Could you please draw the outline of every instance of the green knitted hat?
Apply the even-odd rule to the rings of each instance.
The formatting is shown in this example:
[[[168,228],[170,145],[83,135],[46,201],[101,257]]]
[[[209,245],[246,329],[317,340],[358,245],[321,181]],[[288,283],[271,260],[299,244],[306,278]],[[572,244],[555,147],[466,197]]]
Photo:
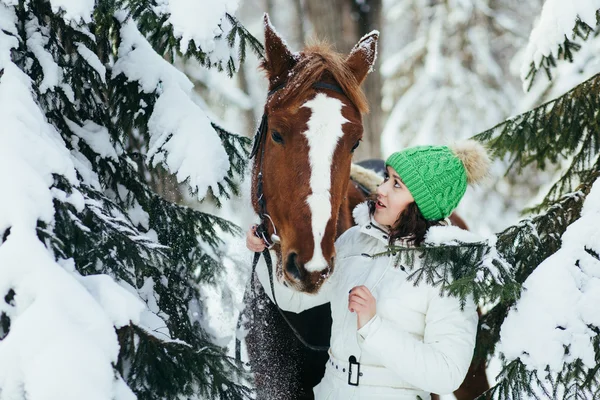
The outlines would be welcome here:
[[[466,191],[467,183],[475,183],[481,180],[487,173],[490,161],[485,149],[477,142],[469,140],[450,147],[444,146],[417,146],[394,153],[387,159],[386,166],[391,166],[398,174],[411,193],[420,211],[427,220],[438,220],[448,217],[457,206]]]

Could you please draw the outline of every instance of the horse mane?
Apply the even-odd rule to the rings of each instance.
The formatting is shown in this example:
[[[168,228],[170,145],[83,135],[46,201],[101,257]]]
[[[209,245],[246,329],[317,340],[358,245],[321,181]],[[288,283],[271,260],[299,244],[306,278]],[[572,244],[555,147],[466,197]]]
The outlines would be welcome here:
[[[300,54],[295,54],[295,64],[288,75],[285,86],[277,95],[278,103],[283,107],[301,101],[299,93],[307,93],[315,83],[329,78],[334,80],[343,90],[345,94],[362,115],[369,112],[367,100],[354,75],[346,64],[344,56],[333,50],[330,44],[324,41],[313,40]],[[270,90],[284,82],[271,82]],[[261,68],[269,73],[263,61]]]

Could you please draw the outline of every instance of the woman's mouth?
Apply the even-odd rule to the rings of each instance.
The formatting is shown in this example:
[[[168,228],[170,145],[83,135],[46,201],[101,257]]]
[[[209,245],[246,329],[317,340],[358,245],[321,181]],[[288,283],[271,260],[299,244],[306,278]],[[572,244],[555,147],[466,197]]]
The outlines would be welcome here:
[[[380,209],[385,208],[386,208],[386,206],[378,200],[376,202],[376,208]]]

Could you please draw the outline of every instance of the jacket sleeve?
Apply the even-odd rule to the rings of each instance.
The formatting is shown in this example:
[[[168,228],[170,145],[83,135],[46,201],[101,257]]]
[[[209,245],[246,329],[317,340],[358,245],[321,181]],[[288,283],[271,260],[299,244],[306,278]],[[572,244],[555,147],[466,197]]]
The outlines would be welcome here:
[[[454,297],[442,296],[436,288],[432,288],[434,294],[430,301],[425,320],[425,327],[423,341],[403,330],[400,323],[394,323],[377,315],[366,325],[358,331],[358,342],[362,349],[379,358],[383,366],[392,370],[408,383],[423,390],[438,394],[449,394],[458,388],[466,376],[474,351],[478,317],[472,297],[468,298],[465,307],[461,311],[459,299]]]
[[[322,285],[318,293],[314,294],[299,292],[283,285],[275,276],[275,271],[273,271],[273,280],[275,296],[277,301],[277,305],[283,310],[298,313],[303,311],[326,303],[330,301],[330,292],[332,291],[334,274]],[[273,296],[271,288],[267,266],[262,257],[256,267],[256,272],[260,282],[269,298],[274,302]]]

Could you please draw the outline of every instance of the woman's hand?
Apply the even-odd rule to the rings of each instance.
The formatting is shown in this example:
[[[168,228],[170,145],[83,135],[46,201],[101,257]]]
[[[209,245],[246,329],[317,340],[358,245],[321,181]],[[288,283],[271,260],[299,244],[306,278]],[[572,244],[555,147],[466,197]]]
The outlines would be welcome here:
[[[349,291],[348,309],[352,312],[357,312],[357,329],[361,328],[375,316],[376,312],[376,300],[366,286],[357,286]]]
[[[256,230],[257,226],[253,224],[247,232],[246,239],[246,245],[248,249],[254,252],[262,252],[266,247],[264,241],[256,235]]]

